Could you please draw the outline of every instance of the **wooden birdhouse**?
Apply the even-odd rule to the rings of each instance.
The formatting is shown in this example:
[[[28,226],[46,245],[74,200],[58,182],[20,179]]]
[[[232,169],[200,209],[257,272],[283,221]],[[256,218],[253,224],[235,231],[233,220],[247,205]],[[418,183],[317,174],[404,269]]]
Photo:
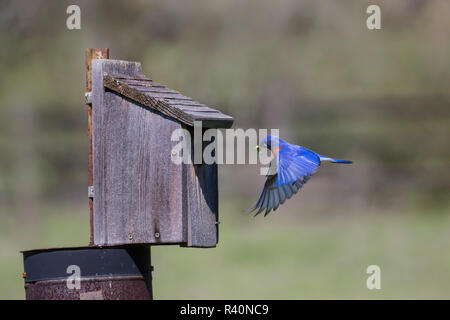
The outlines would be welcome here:
[[[92,64],[92,91],[88,98],[92,104],[92,148],[93,182],[90,190],[93,201],[92,223],[93,245],[149,244],[177,244],[190,247],[214,247],[218,239],[218,181],[216,164],[176,164],[170,159],[175,142],[171,141],[173,131],[180,128],[193,132],[194,121],[202,121],[202,128],[229,128],[232,124],[233,118],[166,87],[141,74],[141,63],[106,59],[93,59]]]

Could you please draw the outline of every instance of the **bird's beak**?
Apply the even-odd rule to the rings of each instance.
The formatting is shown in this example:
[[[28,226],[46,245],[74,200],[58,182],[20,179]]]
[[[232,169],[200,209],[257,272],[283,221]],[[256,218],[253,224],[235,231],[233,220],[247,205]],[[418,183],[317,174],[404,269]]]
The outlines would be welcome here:
[[[261,149],[259,145],[256,145],[255,149],[259,152],[257,153],[261,153]]]

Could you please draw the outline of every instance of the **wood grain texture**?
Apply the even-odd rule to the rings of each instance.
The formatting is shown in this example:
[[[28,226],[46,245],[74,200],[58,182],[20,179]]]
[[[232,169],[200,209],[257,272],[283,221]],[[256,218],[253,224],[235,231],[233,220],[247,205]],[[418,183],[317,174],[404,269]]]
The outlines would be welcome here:
[[[177,143],[170,140],[173,130],[184,128],[193,132],[193,128],[182,123],[172,115],[179,115],[182,111],[169,105],[165,106],[168,116],[149,104],[165,105],[165,101],[148,100],[145,105],[127,97],[121,90],[113,91],[105,83],[106,75],[110,73],[116,74],[114,81],[120,78],[131,80],[138,79],[148,80],[141,75],[140,63],[112,60],[93,60],[93,91],[92,95],[93,117],[94,185],[95,194],[94,209],[94,244],[99,245],[114,245],[130,243],[163,244],[177,244],[194,247],[214,247],[217,243],[218,227],[216,223],[218,216],[217,165],[199,165],[187,164],[177,165],[171,161],[172,147]]]
[[[185,200],[184,204],[187,217],[187,241],[186,246],[193,247],[215,247],[218,241],[218,175],[217,164],[183,164],[183,196]],[[193,137],[193,127],[183,127],[189,131]],[[194,155],[194,145],[192,145],[191,155]],[[202,150],[207,143],[203,142]]]
[[[111,245],[129,243],[169,244],[185,242],[186,232],[183,223],[182,200],[182,167],[176,165],[170,160],[171,152],[170,138],[173,130],[181,127],[180,123],[160,114],[145,106],[136,103],[112,91],[103,89],[103,73],[108,72],[122,73],[126,75],[141,74],[140,64],[128,62],[110,60],[108,61],[93,61],[94,77],[93,81],[94,89],[93,101],[94,119],[94,153],[95,219],[94,240],[95,244]]]
[[[94,178],[94,190],[95,194],[94,209],[94,244],[104,244],[108,242],[107,225],[107,215],[106,210],[105,195],[107,187],[105,183],[105,171],[107,167],[106,160],[106,134],[104,131],[104,122],[106,107],[104,99],[105,93],[103,82],[103,73],[115,71],[118,73],[137,75],[141,73],[140,64],[134,63],[125,63],[117,62],[112,60],[107,63],[101,60],[92,60],[92,96],[93,118],[93,148],[94,166],[93,170]]]
[[[104,181],[107,188],[104,196],[105,212],[107,216],[107,243],[158,243],[165,244],[186,242],[183,230],[182,193],[182,167],[173,163],[171,159],[171,147],[170,138],[173,131],[181,127],[180,123],[125,98],[115,92],[107,91],[105,95],[107,110],[105,114],[105,157],[106,167]]]

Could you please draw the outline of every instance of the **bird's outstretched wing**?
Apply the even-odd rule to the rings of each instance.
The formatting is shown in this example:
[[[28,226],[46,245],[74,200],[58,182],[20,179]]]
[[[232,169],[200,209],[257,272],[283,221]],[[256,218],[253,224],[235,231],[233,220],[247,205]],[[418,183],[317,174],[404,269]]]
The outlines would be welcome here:
[[[320,164],[320,160],[315,153],[305,148],[301,147],[297,149],[283,150],[279,151],[276,158],[277,166],[277,173],[273,175],[268,175],[262,191],[257,201],[248,211],[250,212],[258,209],[255,216],[265,211],[264,217],[273,210],[274,211],[301,188],[310,178]],[[272,161],[271,166],[275,164]]]
[[[258,209],[255,215],[256,216],[265,210],[264,217],[273,210],[274,211],[282,204],[294,194],[310,179],[310,175],[303,177],[295,182],[282,185],[277,185],[277,175],[273,175],[267,177],[264,187],[258,199],[254,205],[248,211],[250,212]]]
[[[320,164],[320,158],[316,153],[306,148],[298,146],[290,146],[279,150],[277,157],[278,166],[277,171],[277,184],[281,185],[293,183],[305,176],[313,174]]]

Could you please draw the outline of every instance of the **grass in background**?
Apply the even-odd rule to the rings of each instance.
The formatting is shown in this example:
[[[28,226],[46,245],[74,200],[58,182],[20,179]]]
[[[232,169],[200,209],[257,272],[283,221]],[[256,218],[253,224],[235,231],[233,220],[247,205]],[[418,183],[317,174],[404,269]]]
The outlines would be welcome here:
[[[433,299],[450,298],[450,258],[446,250],[450,242],[450,216],[433,212],[391,214],[387,212],[348,214],[314,217],[299,213],[280,210],[266,218],[259,217],[254,219],[232,206],[223,206],[221,213],[220,240],[216,249],[199,249],[171,246],[153,247],[152,252],[154,294],[157,299],[379,299],[409,299],[416,298]],[[19,223],[9,215],[3,218],[0,230],[0,299],[24,299],[22,272],[23,268],[20,250],[60,246],[86,245],[88,241],[88,220],[84,210],[73,210],[62,208],[58,210],[49,210],[36,221],[28,223]],[[369,291],[366,287],[366,267],[374,263],[381,267],[382,289]]]

